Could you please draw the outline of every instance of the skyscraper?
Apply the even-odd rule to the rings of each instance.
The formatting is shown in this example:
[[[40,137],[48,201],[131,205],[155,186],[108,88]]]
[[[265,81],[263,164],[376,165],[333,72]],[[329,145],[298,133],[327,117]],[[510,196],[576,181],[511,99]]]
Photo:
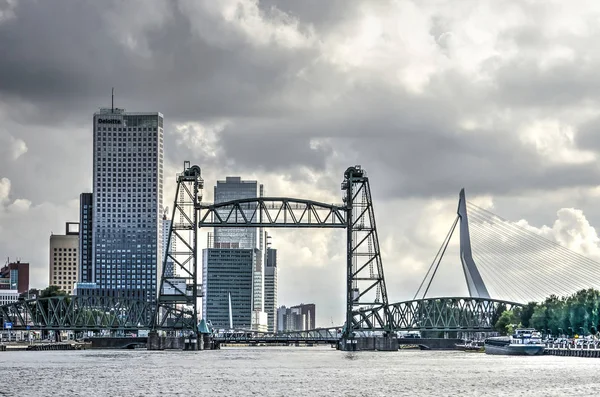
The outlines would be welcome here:
[[[157,275],[161,272],[160,261],[162,257],[161,231],[161,215],[163,196],[163,115],[157,112],[147,113],[133,113],[115,109],[102,109],[93,116],[94,151],[93,160],[93,196],[92,257],[94,281],[107,294],[155,300],[157,293]]]
[[[162,264],[164,264],[169,249],[168,244],[169,246],[168,238],[169,240],[169,232],[172,222],[173,221],[167,218],[167,209],[165,209],[162,219]],[[165,273],[165,277],[173,277],[175,272],[175,264],[172,260],[168,260],[166,264]],[[172,237],[170,244],[172,252],[176,250],[176,239]]]
[[[277,309],[277,331],[298,331],[315,329],[315,312],[316,312],[314,304],[300,304],[300,305],[287,308],[284,305]]]
[[[264,311],[263,278],[263,251],[257,248],[257,228],[237,228],[215,228],[212,247],[204,251],[203,260],[203,286],[204,290],[203,305],[203,317],[212,322],[216,326],[228,327],[228,291],[238,291],[232,297],[234,327],[248,326],[253,329],[267,331],[267,316]],[[214,189],[214,203],[221,203],[240,199],[257,198],[259,185],[256,181],[245,181],[238,177],[226,177],[226,181],[218,181]],[[247,216],[251,216],[254,211],[249,208],[246,212]],[[228,210],[219,211],[223,216],[227,216]],[[263,192],[263,188],[260,184],[260,196]],[[245,295],[246,290],[250,292],[249,296]],[[226,268],[227,275],[223,274]]]
[[[316,329],[316,308],[315,304],[299,304],[301,305],[294,306],[290,309],[296,310],[300,310],[298,311],[305,317],[306,325],[305,323],[306,329]]]
[[[257,197],[257,181],[244,181],[239,177],[226,177],[226,181],[218,181],[214,189],[214,203],[221,203],[233,200]],[[245,248],[250,249],[257,248],[257,230],[254,228],[215,228],[214,235],[214,248]],[[246,213],[249,217],[254,211],[249,209]],[[220,211],[223,216],[226,216],[228,210]]]
[[[92,259],[92,246],[93,206],[93,193],[83,193],[80,195],[79,242],[78,282],[89,283],[94,282]]]
[[[277,330],[277,290],[278,292],[277,283],[277,249],[267,248],[266,253],[266,262],[264,280],[264,310],[267,314],[268,332],[274,332]]]
[[[231,305],[234,328],[250,328],[253,313],[252,300],[253,278],[253,270],[260,252],[258,249],[226,249],[211,248],[203,250],[203,282],[204,296],[202,302],[202,317],[210,321],[215,328],[229,328],[229,296],[231,296]]]
[[[81,231],[74,227],[78,223],[66,223],[65,235],[51,235],[49,245],[50,249],[49,254],[49,275],[50,285],[57,286],[68,294],[72,295],[74,286],[78,279],[78,272],[79,262],[78,257],[79,245],[79,232]]]

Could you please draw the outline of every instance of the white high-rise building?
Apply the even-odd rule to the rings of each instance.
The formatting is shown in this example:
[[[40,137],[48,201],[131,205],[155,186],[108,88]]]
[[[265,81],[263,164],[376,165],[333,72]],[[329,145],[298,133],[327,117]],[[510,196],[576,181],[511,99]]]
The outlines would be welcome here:
[[[94,148],[93,161],[93,245],[92,249],[93,279],[102,293],[111,296],[124,296],[134,298],[144,298],[150,301],[156,300],[158,279],[161,272],[162,246],[163,170],[163,115],[157,112],[145,113],[134,113],[115,108],[102,109],[94,114],[93,121]]]
[[[162,264],[164,265],[166,259],[167,259],[167,264],[165,271],[165,277],[171,277],[175,276],[175,263],[170,259],[168,259],[166,257],[168,252],[169,238],[169,231],[173,220],[168,219],[166,214],[167,210],[166,208],[162,220]],[[176,251],[176,238],[174,237],[170,240],[171,251]]]
[[[264,269],[264,310],[267,314],[268,322],[268,332],[277,332],[277,306],[278,284],[277,261],[277,250],[269,247],[266,251],[266,261]]]

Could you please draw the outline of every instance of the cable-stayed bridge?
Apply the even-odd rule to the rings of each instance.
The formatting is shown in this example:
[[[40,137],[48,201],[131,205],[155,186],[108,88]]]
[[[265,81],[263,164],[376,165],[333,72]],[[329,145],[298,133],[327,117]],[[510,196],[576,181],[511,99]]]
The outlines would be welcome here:
[[[205,227],[298,228],[328,228],[343,229],[346,236],[346,300],[345,323],[336,334],[343,341],[350,341],[361,333],[377,331],[388,333],[402,330],[490,332],[501,311],[549,296],[571,294],[579,289],[593,287],[588,276],[600,269],[600,264],[565,248],[467,201],[464,190],[460,192],[457,215],[413,300],[395,303],[389,303],[368,175],[360,166],[349,167],[345,172],[341,186],[343,194],[341,204],[329,204],[306,199],[279,197],[264,197],[236,200],[215,204],[202,202],[203,181],[200,168],[185,161],[183,172],[177,175],[177,186],[167,247],[175,240],[177,250],[168,252],[165,259],[158,298],[156,304],[122,298],[69,296],[27,300],[0,306],[0,320],[15,330],[37,329],[46,330],[186,330],[192,333],[199,333],[198,299],[203,295],[198,279],[198,230]],[[429,291],[452,237],[459,230],[459,258],[469,292],[468,296],[428,297]],[[166,262],[175,263],[174,275],[166,273]],[[306,331],[306,338],[314,338],[318,333]]]
[[[459,205],[456,217],[415,296],[423,298],[427,296],[452,237],[457,234],[459,239],[459,258],[450,258],[455,260],[459,259],[464,273],[470,297],[492,298],[523,303],[532,302],[539,302],[552,295],[566,296],[583,289],[600,287],[600,282],[595,282],[593,275],[600,270],[600,263],[593,260],[541,235],[531,227],[527,228],[503,218],[484,208],[466,200],[464,190],[459,194]]]

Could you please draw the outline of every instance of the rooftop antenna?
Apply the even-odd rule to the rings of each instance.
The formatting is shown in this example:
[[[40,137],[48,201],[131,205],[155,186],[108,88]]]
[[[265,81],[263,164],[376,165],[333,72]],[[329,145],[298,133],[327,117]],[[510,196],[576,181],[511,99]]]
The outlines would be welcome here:
[[[112,87],[112,92],[111,109],[111,113],[114,113],[114,87]]]

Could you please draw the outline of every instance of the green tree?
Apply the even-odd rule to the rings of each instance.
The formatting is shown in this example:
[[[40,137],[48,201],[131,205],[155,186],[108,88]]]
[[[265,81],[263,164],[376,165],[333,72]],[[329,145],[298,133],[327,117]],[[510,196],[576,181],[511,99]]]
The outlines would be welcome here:
[[[545,330],[549,329],[547,313],[547,309],[544,305],[540,305],[535,308],[533,313],[529,322],[529,326],[539,330]]]
[[[520,322],[525,328],[529,328],[531,325],[530,326],[530,321],[538,304],[537,302],[530,302],[522,308],[520,314]]]
[[[492,315],[491,322],[494,326],[494,328],[499,319],[503,312],[504,312],[507,310],[506,305],[502,303],[503,304],[499,304],[497,308]]]
[[[497,331],[504,335],[512,333],[513,329],[520,323],[520,318],[519,314],[514,310],[505,310],[500,316],[494,327]]]
[[[66,292],[60,289],[60,287],[52,285],[48,287],[41,291],[40,296],[40,298],[49,298],[57,296],[68,296]]]

